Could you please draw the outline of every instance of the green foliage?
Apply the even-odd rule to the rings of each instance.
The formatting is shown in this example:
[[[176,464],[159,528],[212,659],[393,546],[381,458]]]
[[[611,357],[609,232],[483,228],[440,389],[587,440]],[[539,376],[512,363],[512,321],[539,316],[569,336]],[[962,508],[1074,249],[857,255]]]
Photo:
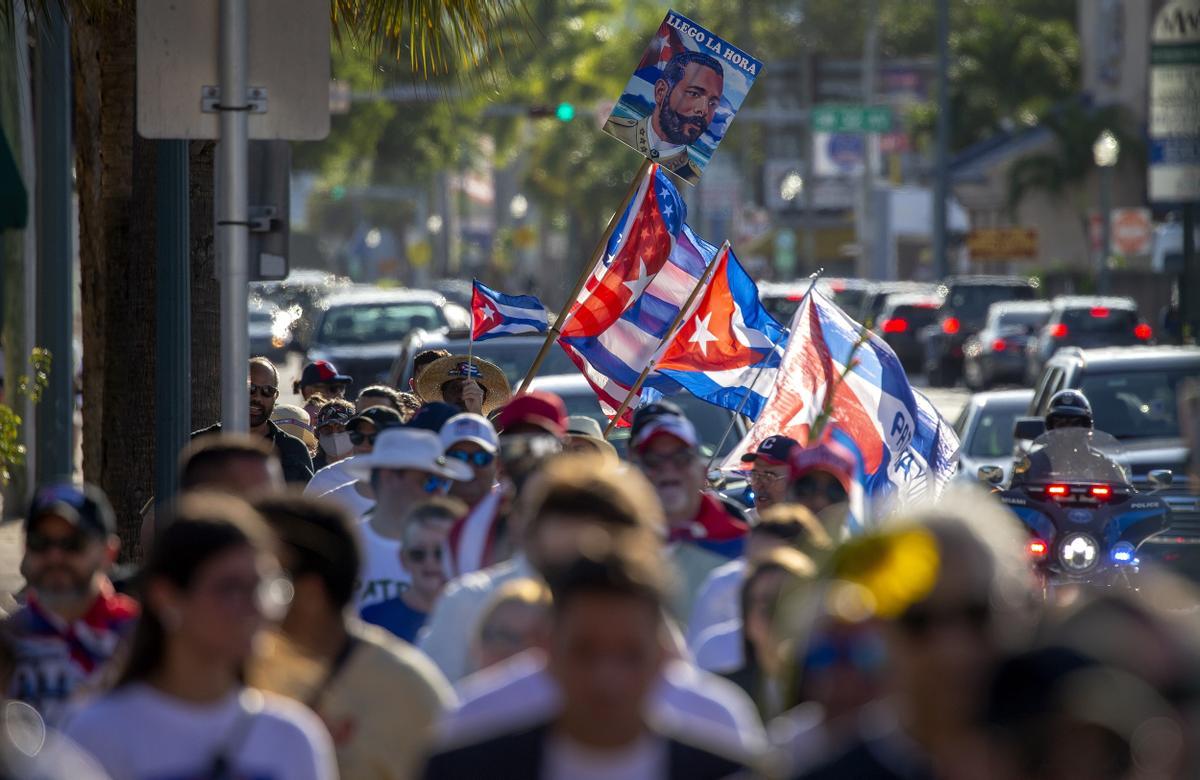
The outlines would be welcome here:
[[[9,405],[0,402],[0,485],[7,485],[10,478],[10,467],[23,463],[27,451],[20,439],[22,419]],[[40,348],[34,348],[31,354],[32,376],[26,375],[19,376],[16,385],[16,397],[29,397],[35,404],[40,400],[48,382],[52,359],[50,351]]]

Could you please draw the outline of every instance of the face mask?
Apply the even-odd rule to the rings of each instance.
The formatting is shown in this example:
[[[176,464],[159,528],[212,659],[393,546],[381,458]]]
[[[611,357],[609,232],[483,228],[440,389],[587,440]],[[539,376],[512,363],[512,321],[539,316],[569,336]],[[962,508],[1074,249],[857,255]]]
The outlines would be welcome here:
[[[353,449],[353,445],[348,432],[339,432],[341,433],[323,435],[319,437],[320,446],[325,451],[328,456],[339,459],[350,455]]]

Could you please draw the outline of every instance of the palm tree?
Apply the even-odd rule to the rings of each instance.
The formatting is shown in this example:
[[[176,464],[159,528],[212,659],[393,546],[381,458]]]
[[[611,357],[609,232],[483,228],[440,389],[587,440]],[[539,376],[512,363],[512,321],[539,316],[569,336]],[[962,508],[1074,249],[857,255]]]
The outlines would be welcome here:
[[[137,550],[138,510],[152,494],[154,462],[155,268],[155,143],[139,137],[135,130],[136,0],[0,0],[0,23],[12,25],[16,3],[26,2],[35,18],[51,3],[61,3],[69,14],[74,98],[75,165],[78,197],[84,370],[83,425],[84,476],[110,493],[128,552]],[[485,73],[504,53],[496,30],[520,28],[520,0],[329,0],[338,43],[347,41],[407,64],[413,78]],[[193,429],[219,416],[219,382],[212,369],[219,364],[219,308],[213,242],[213,142],[193,142],[190,148]]]

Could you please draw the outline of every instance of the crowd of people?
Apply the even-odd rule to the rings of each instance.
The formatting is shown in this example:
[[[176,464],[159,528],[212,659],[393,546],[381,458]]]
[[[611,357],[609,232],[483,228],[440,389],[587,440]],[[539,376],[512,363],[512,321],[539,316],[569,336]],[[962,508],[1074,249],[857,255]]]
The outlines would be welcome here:
[[[1015,519],[983,489],[953,486],[934,504],[908,506],[853,537],[845,529],[854,463],[834,442],[769,437],[743,459],[753,507],[713,489],[696,429],[675,404],[663,400],[635,410],[624,454],[605,439],[595,419],[568,416],[562,400],[547,391],[514,395],[501,371],[487,362],[432,350],[416,355],[410,388],[367,387],[346,399],[352,380],[322,360],[304,367],[293,403],[282,403],[278,370],[264,357],[249,361],[250,433],[199,430],[179,461],[179,495],[143,520],[134,574],[116,576],[121,527],[102,491],[84,484],[47,484],[36,490],[24,522],[23,590],[0,632],[0,669],[9,697],[0,731],[0,778],[328,780],[332,778],[791,778],[1049,780],[1130,780],[1200,777],[1200,602],[1189,585],[1165,572],[1146,571],[1136,590],[1077,591],[1050,604],[1036,586]]]

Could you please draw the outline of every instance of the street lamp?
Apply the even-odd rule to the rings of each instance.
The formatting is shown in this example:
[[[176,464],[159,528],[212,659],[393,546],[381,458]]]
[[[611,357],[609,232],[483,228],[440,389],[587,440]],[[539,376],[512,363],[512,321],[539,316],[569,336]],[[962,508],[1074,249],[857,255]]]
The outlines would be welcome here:
[[[1109,255],[1111,239],[1111,209],[1112,169],[1117,165],[1120,151],[1119,141],[1110,130],[1104,129],[1093,144],[1093,158],[1096,165],[1100,170],[1100,206],[1102,222],[1102,232],[1097,279],[1098,292],[1106,295],[1109,291]]]

